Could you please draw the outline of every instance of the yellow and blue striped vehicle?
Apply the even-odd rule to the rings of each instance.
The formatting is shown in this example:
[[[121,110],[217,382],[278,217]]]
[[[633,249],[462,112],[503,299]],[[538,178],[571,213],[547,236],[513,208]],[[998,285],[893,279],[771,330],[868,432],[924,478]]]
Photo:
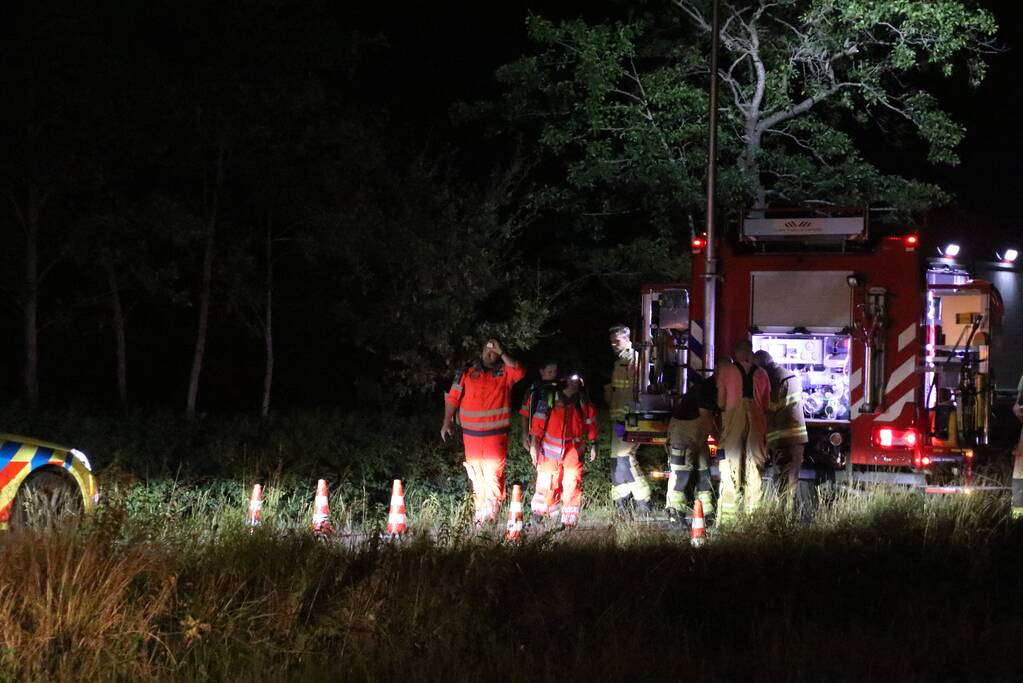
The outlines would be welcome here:
[[[51,524],[66,516],[92,511],[98,500],[98,487],[87,456],[79,450],[22,436],[0,433],[0,530]]]

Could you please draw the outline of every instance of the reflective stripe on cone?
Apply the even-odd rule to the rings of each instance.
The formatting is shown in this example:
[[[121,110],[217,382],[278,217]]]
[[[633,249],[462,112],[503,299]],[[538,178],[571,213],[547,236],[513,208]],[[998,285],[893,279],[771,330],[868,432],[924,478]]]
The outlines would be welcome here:
[[[391,535],[400,535],[406,531],[406,520],[402,481],[397,479],[393,481],[392,492],[386,532]]]
[[[506,540],[512,541],[521,539],[523,531],[523,516],[522,493],[520,485],[514,485],[513,488],[511,501],[509,505],[509,513],[507,527]]]
[[[314,500],[314,509],[312,523],[312,529],[315,535],[323,537],[329,535],[332,531],[329,515],[329,509],[327,485],[325,480],[319,479],[317,485],[316,494]]]
[[[702,501],[697,499],[694,504],[691,527],[691,545],[695,547],[701,546],[705,539],[705,521]]]
[[[248,511],[247,525],[250,529],[250,533],[253,533],[255,528],[261,524],[262,498],[262,488],[260,484],[253,485],[253,487],[249,502]]]

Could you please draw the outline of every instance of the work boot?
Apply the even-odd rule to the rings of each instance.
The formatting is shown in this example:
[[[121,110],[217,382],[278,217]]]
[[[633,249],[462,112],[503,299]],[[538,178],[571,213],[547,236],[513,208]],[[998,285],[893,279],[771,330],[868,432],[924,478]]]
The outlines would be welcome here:
[[[647,519],[651,517],[652,513],[648,500],[635,500],[635,508],[636,516],[640,519]]]
[[[679,523],[679,513],[675,508],[671,507],[665,507],[665,513],[670,523],[675,524]]]
[[[628,497],[615,499],[616,512],[616,516],[621,519],[626,520],[631,517],[630,510],[628,505],[629,499]]]

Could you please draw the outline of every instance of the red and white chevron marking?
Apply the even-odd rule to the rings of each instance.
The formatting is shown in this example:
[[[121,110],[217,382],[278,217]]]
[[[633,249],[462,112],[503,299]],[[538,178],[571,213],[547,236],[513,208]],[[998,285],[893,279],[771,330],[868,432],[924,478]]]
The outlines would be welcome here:
[[[885,369],[891,369],[886,380],[881,401],[884,411],[873,419],[877,422],[894,422],[900,417],[908,405],[915,404],[915,396],[918,383],[916,370],[919,347],[917,343],[917,326],[914,322],[900,332],[894,350],[890,345]],[[850,419],[855,421],[864,415],[858,411],[863,403],[864,388],[862,358],[857,357],[850,378]]]

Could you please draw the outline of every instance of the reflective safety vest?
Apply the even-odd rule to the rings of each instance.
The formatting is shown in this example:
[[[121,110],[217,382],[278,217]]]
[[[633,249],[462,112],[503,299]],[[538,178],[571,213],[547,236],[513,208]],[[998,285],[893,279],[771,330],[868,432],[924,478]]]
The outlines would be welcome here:
[[[531,427],[531,434],[541,439],[541,451],[544,456],[559,461],[563,460],[566,453],[571,447],[580,445],[587,439],[592,442],[597,442],[598,430],[595,410],[591,404],[567,406],[559,402],[551,410],[549,415],[537,413],[534,417]]]
[[[525,394],[523,400],[519,413],[520,415],[531,419],[544,403],[549,408],[553,403],[556,392],[559,384],[557,380],[537,380],[530,385]]]
[[[634,399],[633,388],[638,360],[638,353],[633,347],[622,352],[616,360],[613,368],[610,386],[609,410],[611,419],[615,421],[624,421],[628,409]]]
[[[767,439],[769,447],[778,447],[808,443],[808,435],[802,403],[802,384],[796,375],[788,374],[784,367],[776,365],[770,369],[769,376],[771,380],[771,399],[769,405],[767,419],[768,428]]]
[[[511,390],[513,385],[524,377],[524,372],[520,364],[510,368],[502,363],[489,369],[477,362],[456,374],[450,389],[445,395],[445,401],[458,409],[458,419],[465,436],[482,437],[506,434],[510,431],[511,409]]]

